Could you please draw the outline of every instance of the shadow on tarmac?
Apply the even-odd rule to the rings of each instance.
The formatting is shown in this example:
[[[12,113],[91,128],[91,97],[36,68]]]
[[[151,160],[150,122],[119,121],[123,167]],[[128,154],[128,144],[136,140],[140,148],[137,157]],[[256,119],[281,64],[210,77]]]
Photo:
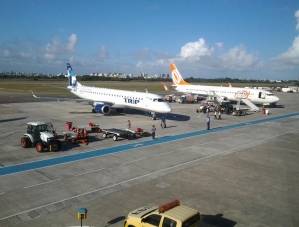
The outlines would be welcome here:
[[[132,115],[143,115],[143,116],[151,118],[152,116],[151,114],[136,110],[124,110],[124,111],[120,113],[115,111],[112,109],[110,113],[104,116],[107,117],[119,116]],[[158,121],[159,120],[163,117],[161,116],[165,116],[166,120],[181,121],[188,121],[190,120],[190,116],[185,115],[168,113],[169,114],[161,114],[157,113],[156,116]],[[71,111],[68,113],[73,114],[91,114],[103,116],[103,114],[99,113],[93,113],[90,111]]]
[[[202,214],[201,216],[202,216],[203,223],[206,223],[212,225],[216,227],[232,227],[236,225],[237,223],[234,221],[224,218],[223,219],[223,214],[210,215],[206,215]]]
[[[125,220],[126,217],[125,216],[122,216],[118,217],[109,221],[108,221],[106,226],[103,227],[105,227],[115,224],[121,221]]]
[[[20,118],[16,118],[8,119],[0,120],[0,123],[8,122],[13,121],[22,120],[28,118],[26,117],[22,117]]]

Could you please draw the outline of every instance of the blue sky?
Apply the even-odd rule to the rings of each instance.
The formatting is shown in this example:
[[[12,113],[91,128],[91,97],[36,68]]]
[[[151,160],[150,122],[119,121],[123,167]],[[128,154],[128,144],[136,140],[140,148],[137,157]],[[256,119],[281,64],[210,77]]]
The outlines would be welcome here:
[[[299,79],[299,0],[188,0],[184,1],[170,0],[111,0],[103,1],[87,0],[83,1],[47,0],[0,0],[0,14],[2,19],[0,23],[0,71],[38,72],[45,74],[49,73],[56,74],[66,72],[66,63],[70,62],[76,74],[89,74],[95,72],[112,73],[117,72],[137,75],[143,71],[151,75],[163,73],[170,73],[169,63],[175,63],[183,77],[217,78],[226,77],[245,79]]]

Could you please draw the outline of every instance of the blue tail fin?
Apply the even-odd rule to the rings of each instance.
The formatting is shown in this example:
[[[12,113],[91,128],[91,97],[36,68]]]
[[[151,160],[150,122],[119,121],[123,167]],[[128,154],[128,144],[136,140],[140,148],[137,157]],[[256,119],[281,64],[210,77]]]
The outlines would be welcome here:
[[[70,64],[71,63],[67,63],[67,72],[69,79],[69,86],[74,87],[76,87],[77,83],[76,77],[74,73]]]

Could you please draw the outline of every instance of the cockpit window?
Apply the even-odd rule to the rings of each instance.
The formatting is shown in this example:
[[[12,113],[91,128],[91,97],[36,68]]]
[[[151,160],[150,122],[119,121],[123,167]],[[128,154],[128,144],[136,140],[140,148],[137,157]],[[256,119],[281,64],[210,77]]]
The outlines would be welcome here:
[[[153,102],[166,102],[165,99],[161,98],[157,98],[159,99],[153,99]]]

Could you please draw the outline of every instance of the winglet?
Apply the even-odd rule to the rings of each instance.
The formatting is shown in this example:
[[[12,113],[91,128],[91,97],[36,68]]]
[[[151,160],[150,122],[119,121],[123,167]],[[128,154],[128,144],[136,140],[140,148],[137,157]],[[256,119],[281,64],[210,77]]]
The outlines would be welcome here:
[[[192,84],[185,81],[184,80],[174,64],[170,64],[170,68],[172,76],[173,83],[176,85],[190,85]]]
[[[169,90],[164,82],[162,82],[163,88],[164,86],[165,91],[169,92],[171,90]]]
[[[34,98],[38,98],[33,92],[30,88],[29,89],[32,94]]]

